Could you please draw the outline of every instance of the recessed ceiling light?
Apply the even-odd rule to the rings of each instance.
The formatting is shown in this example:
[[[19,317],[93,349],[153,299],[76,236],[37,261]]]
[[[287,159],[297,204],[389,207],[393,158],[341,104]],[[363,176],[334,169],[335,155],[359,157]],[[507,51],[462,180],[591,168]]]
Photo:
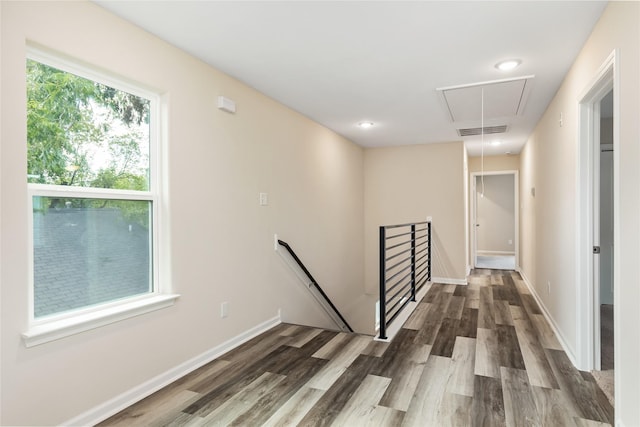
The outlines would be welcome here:
[[[364,129],[366,129],[370,128],[374,126],[374,124],[373,122],[365,121],[366,122],[361,122],[357,125],[360,127]]]
[[[496,68],[502,71],[508,71],[512,70],[516,68],[521,64],[521,60],[517,59],[512,59],[508,60],[502,61],[496,64],[495,67]]]
[[[497,146],[501,145],[501,142],[497,140],[495,140],[491,142],[492,147],[493,146]]]

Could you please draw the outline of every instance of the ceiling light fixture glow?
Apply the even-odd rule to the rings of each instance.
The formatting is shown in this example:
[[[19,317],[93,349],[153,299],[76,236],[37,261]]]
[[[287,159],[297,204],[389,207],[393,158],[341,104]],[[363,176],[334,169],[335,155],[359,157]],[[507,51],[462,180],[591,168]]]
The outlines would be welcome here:
[[[502,71],[508,71],[512,70],[516,68],[520,65],[522,61],[518,59],[511,59],[509,60],[501,61],[495,65],[495,68]]]
[[[491,142],[492,147],[493,146],[497,146],[501,145],[501,142],[496,140],[495,140]]]
[[[366,122],[361,122],[357,125],[361,128],[366,129],[370,128],[374,126],[374,123],[372,122],[364,121]]]

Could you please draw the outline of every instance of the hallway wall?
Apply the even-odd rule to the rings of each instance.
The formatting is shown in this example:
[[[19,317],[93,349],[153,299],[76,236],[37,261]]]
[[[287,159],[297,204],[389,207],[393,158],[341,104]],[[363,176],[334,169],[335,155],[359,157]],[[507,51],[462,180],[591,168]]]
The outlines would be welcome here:
[[[487,156],[484,157],[484,171],[496,171],[519,170],[520,164],[520,154],[515,154],[513,155]],[[469,157],[469,173],[482,171],[482,161],[481,157]]]
[[[484,179],[484,189],[481,176],[476,176],[476,224],[480,224],[476,228],[476,239],[478,255],[515,255],[515,192],[513,175],[486,175]]]
[[[274,233],[291,244],[338,307],[343,308],[363,292],[363,149],[342,137],[89,2],[0,2],[2,105],[0,200],[2,207],[0,246],[2,255],[1,286],[1,425],[58,425],[123,394],[262,323],[276,318],[281,308],[283,321],[331,326],[283,259],[274,251]],[[161,243],[172,250],[171,257],[161,261],[170,274],[173,291],[181,295],[174,306],[27,349],[20,336],[28,327],[29,278],[26,167],[26,121],[25,48],[27,40],[154,89],[163,95],[166,136],[168,232]],[[216,96],[225,95],[238,103],[235,116],[216,109]],[[269,206],[258,206],[258,192],[269,193]],[[220,319],[220,303],[229,302],[229,318]]]
[[[638,122],[640,113],[640,2],[610,2],[521,154],[521,263],[522,271],[541,299],[573,357],[577,349],[577,326],[576,287],[582,285],[576,282],[576,221],[577,215],[578,101],[604,62],[614,49],[618,49],[620,94],[619,101],[620,144],[619,157],[619,229],[620,253],[616,253],[616,274],[620,281],[615,303],[617,312],[616,337],[618,347],[616,351],[616,416],[620,425],[631,426],[640,425],[640,364],[640,336],[638,332],[640,325],[640,274],[637,265],[640,254],[640,195],[638,184],[640,180],[640,130]],[[548,280],[551,284],[551,293],[547,289]],[[564,123],[559,124],[560,113]]]
[[[467,178],[464,169],[465,150],[462,142],[397,147],[371,148],[365,150],[365,208],[364,212],[365,240],[365,289],[375,295],[379,286],[378,269],[379,246],[378,241],[379,226],[424,221],[430,215],[433,219],[432,249],[433,255],[432,277],[462,283],[466,282],[465,192],[464,182]]]
[[[508,155],[484,156],[484,169],[483,166],[482,157],[469,157],[468,165],[469,179],[472,173],[476,172],[480,172],[483,170],[492,172],[511,171],[519,171],[520,167],[520,154],[512,154]],[[470,191],[468,207],[469,215],[471,215],[472,204],[474,195]],[[473,250],[472,245],[469,245],[469,259],[473,260]],[[515,239],[511,250],[515,252]],[[469,238],[473,238],[472,234]]]

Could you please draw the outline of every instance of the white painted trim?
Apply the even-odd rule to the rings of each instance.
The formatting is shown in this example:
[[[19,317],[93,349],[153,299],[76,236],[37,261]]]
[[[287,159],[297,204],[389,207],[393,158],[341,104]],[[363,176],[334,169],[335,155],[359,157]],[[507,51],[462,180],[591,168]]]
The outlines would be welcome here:
[[[614,275],[613,287],[614,309],[614,325],[621,325],[621,310],[615,310],[615,307],[621,307],[621,299],[622,299],[620,278],[621,274],[620,261],[622,237],[620,223],[621,210],[620,201],[620,118],[621,114],[620,101],[620,81],[619,52],[617,48],[612,52],[613,58],[613,92],[614,97],[613,104],[614,115],[613,130],[613,145],[614,149],[613,158],[613,187],[614,195],[613,199],[614,211],[614,246],[613,250],[614,256],[614,263],[613,267]],[[614,366],[622,366],[621,356],[622,354],[619,347],[624,338],[621,334],[621,328],[614,328]],[[614,395],[622,396],[621,387],[623,370],[619,369],[614,369]],[[618,399],[614,401],[614,413],[622,414],[621,405],[622,399]],[[598,314],[601,313],[598,306]]]
[[[482,256],[515,256],[515,251],[495,251],[481,250],[477,250],[477,255]]]
[[[211,349],[129,390],[77,416],[72,419],[61,424],[66,426],[73,425],[95,425],[168,385],[189,373],[264,332],[281,323],[281,319],[278,315]]]
[[[467,285],[468,283],[466,278],[462,279],[449,278],[433,277],[432,278],[431,282],[433,283],[448,284],[463,285]]]
[[[471,189],[470,194],[473,199],[473,203],[470,203],[471,214],[469,219],[470,223],[470,234],[469,232],[470,246],[472,251],[471,256],[471,268],[477,268],[476,264],[478,251],[476,237],[476,203],[477,191],[475,183],[477,176],[488,175],[514,175],[514,253],[509,255],[515,255],[515,264],[518,265],[520,260],[519,244],[520,232],[519,234],[520,218],[520,205],[519,182],[519,170],[504,170],[502,171],[493,171],[475,172],[469,173],[470,187]],[[487,253],[490,251],[482,251]]]
[[[86,198],[109,199],[122,200],[145,201],[155,201],[154,192],[148,191],[126,190],[103,188],[56,185],[52,184],[39,184],[31,183],[28,184],[30,192],[38,196],[73,198]]]
[[[489,86],[497,84],[518,81],[523,81],[531,83],[529,84],[525,84],[521,98],[520,105],[522,106],[526,105],[526,101],[530,95],[532,86],[531,82],[535,77],[535,75],[526,75],[524,76],[493,80],[468,84],[459,85],[436,88],[436,92],[438,93],[438,98],[441,105],[448,113],[447,115],[450,122],[455,123],[461,128],[477,126],[477,122],[468,120],[464,121],[456,121],[452,115],[450,109],[446,96],[446,92],[453,90],[465,89],[484,86]],[[493,118],[484,118],[484,126],[503,124],[503,121]],[[516,114],[519,116],[523,114],[524,108],[519,108]]]
[[[77,60],[77,58],[71,57],[34,42],[28,40],[27,45],[27,57],[41,63],[78,76],[87,79],[100,83],[131,94],[143,98],[155,97],[161,90],[151,87],[144,83],[138,82],[122,76]]]
[[[424,285],[416,295],[416,302],[409,302],[407,305],[387,329],[386,332],[387,338],[383,339],[379,338],[379,324],[376,330],[378,334],[374,339],[374,341],[389,342],[392,340],[402,327],[416,308],[431,287],[433,282],[429,282]]]
[[[169,295],[154,295],[123,304],[121,303],[101,310],[88,312],[33,326],[27,331],[21,334],[26,347],[31,347],[73,335],[123,320],[171,306],[180,295],[174,294]]]
[[[464,173],[463,177],[464,187],[464,217],[465,231],[464,229],[465,237],[465,277],[469,276],[470,272],[470,256],[471,252],[470,245],[470,215],[471,209],[469,205],[470,203],[470,190],[468,176],[469,178],[469,159],[467,149],[463,143],[463,148],[464,154],[463,159]]]
[[[151,231],[148,236],[151,246],[151,290],[141,296],[131,296],[114,301],[83,307],[49,316],[35,317],[35,294],[33,222],[33,214],[28,215],[29,277],[28,330],[21,335],[26,347],[38,345],[173,305],[179,296],[171,293],[170,261],[170,252],[168,211],[166,179],[166,163],[167,137],[166,102],[157,90],[93,67],[29,41],[27,45],[27,58],[77,76],[149,100],[149,191],[143,191],[28,183],[29,211],[33,212],[33,197],[59,197],[143,201],[150,202]]]
[[[566,339],[559,328],[551,315],[524,272],[519,266],[516,271],[520,274],[525,284],[538,304],[545,318],[551,327],[563,349],[574,366],[577,366],[575,352],[568,344]]]
[[[457,89],[470,88],[501,83],[505,83],[510,82],[522,80],[527,80],[535,78],[535,75],[524,75],[526,76],[506,78],[474,83],[449,86],[444,87],[436,88],[436,91],[444,91]]]
[[[595,366],[596,343],[595,339],[599,313],[596,313],[596,303],[599,295],[594,289],[594,263],[592,249],[594,243],[593,218],[594,195],[593,190],[593,158],[594,154],[593,127],[593,114],[594,106],[612,87],[614,92],[614,121],[613,125],[614,141],[614,254],[614,307],[619,297],[619,268],[620,240],[619,219],[620,215],[619,192],[619,110],[620,78],[617,64],[619,53],[616,48],[606,59],[577,99],[578,117],[578,125],[576,147],[576,189],[576,208],[575,215],[577,227],[576,232],[576,280],[575,284],[576,294],[576,366],[582,370],[592,370]],[[614,309],[614,325],[617,321],[618,311]],[[619,338],[614,336],[615,342]],[[620,354],[616,351],[616,358]]]
[[[469,183],[470,190],[469,194],[472,199],[469,204],[470,214],[468,219],[470,228],[469,233],[469,247],[471,248],[471,252],[469,255],[471,269],[475,269],[477,262],[477,235],[476,228],[477,220],[476,216],[477,204],[477,196],[476,175],[474,173],[470,173],[468,178],[470,182]],[[466,274],[469,276],[470,272]]]

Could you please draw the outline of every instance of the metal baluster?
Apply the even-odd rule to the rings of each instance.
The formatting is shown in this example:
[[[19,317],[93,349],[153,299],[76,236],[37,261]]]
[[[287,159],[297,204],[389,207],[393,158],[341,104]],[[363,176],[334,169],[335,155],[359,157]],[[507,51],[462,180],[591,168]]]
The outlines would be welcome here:
[[[379,231],[380,255],[380,264],[379,268],[380,280],[380,295],[379,308],[380,312],[379,337],[381,339],[386,339],[386,271],[386,231],[384,226],[381,226]]]
[[[414,223],[411,226],[411,301],[416,302],[416,291],[415,270],[415,257],[416,253],[415,240],[415,230],[416,228]]]
[[[428,277],[427,281],[431,281],[431,271],[432,259],[431,254],[432,256],[431,243],[431,222],[428,222],[427,224],[428,234],[427,232],[428,238],[428,243],[427,241],[428,251],[428,258],[427,256],[428,264]]]

